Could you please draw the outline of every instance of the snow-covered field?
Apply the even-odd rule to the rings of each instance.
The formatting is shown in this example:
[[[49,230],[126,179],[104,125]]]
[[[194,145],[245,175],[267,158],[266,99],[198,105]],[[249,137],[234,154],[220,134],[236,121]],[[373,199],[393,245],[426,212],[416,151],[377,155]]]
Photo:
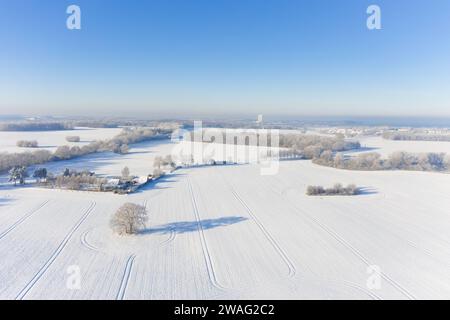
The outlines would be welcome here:
[[[450,197],[448,190],[450,174],[398,171],[382,172],[349,171],[317,166],[308,161],[282,161],[277,175],[261,175],[259,164],[247,164],[181,169],[132,195],[122,196],[112,194],[49,190],[33,188],[0,187],[0,298],[9,299],[208,299],[271,299],[332,298],[379,299],[450,298]],[[175,144],[162,141],[138,144],[129,155],[98,154],[72,161],[73,165],[107,174],[118,174],[125,165],[134,175],[151,173],[153,156],[169,154]],[[111,216],[125,201],[143,204],[149,209],[150,218],[146,231],[137,236],[125,237],[113,235],[108,225]],[[353,183],[364,188],[363,195],[351,197],[309,197],[304,194],[308,184],[331,186],[334,182]],[[372,270],[380,270],[380,288],[374,288],[369,284],[378,275]],[[72,286],[73,275],[80,270],[80,288]]]
[[[402,151],[414,153],[430,152],[441,153],[441,152],[450,154],[450,142],[444,141],[397,141],[384,139],[380,136],[372,136],[368,137],[357,138],[363,148],[367,148],[362,152],[375,152],[379,153],[384,157],[388,156],[394,152],[398,151]]]
[[[44,149],[54,151],[58,146],[67,145],[74,146],[72,145],[82,146],[96,140],[102,140],[109,139],[120,133],[123,129],[119,128],[85,128],[80,127],[73,130],[49,131],[22,131],[18,132],[10,131],[0,131],[0,152],[18,152],[31,151],[35,149],[17,147],[16,142],[20,140],[36,140],[39,144],[39,149]],[[72,143],[66,141],[67,136],[80,136],[80,142]]]

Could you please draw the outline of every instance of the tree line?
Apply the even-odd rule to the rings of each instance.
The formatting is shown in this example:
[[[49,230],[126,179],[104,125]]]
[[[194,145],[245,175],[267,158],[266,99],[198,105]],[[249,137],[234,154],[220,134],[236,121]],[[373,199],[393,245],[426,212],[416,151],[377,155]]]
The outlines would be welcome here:
[[[4,123],[0,123],[0,131],[46,131],[67,130],[71,130],[74,128],[71,124],[64,122],[43,122],[37,121],[39,122],[20,122]]]
[[[41,164],[52,161],[67,160],[93,153],[109,151],[120,154],[124,154],[128,152],[128,145],[135,143],[166,137],[173,131],[171,129],[163,128],[124,128],[122,132],[113,138],[108,140],[101,140],[95,141],[83,146],[68,146],[66,145],[58,147],[54,152],[47,150],[40,150],[17,153],[12,153],[4,152],[0,153],[0,172],[5,172],[17,166],[23,166],[27,167],[33,165]]]
[[[341,169],[358,170],[403,170],[426,171],[445,171],[450,169],[450,156],[443,153],[411,153],[399,151],[393,153],[386,158],[382,158],[380,154],[375,152],[362,153],[352,157],[344,155],[340,153],[335,154],[326,150],[320,156],[313,159],[313,163],[317,164]]]
[[[436,134],[417,133],[411,132],[399,132],[387,131],[382,134],[383,139],[402,141],[450,141],[450,135],[448,134],[440,134],[442,135]]]

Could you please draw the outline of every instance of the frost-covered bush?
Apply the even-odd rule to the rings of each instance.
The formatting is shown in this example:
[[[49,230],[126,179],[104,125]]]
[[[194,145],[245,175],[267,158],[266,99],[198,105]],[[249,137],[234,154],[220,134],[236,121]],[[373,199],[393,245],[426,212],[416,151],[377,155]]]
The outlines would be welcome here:
[[[343,187],[342,184],[338,183],[331,188],[325,188],[321,186],[309,186],[308,185],[306,194],[310,196],[317,195],[356,195],[359,193],[359,189],[354,184],[350,184],[346,187]]]
[[[67,142],[80,142],[80,137],[78,136],[68,136],[65,138]]]
[[[38,146],[38,142],[35,140],[20,140],[16,142],[16,144],[18,147],[29,148],[37,148]]]

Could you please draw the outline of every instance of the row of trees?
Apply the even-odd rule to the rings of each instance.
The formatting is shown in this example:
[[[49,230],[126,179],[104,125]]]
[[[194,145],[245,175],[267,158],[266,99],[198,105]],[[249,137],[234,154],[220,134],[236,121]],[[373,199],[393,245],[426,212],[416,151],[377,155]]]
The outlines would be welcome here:
[[[132,129],[124,129],[122,133],[109,140],[94,141],[84,146],[60,146],[53,152],[46,150],[37,150],[32,152],[14,153],[8,153],[6,152],[0,153],[0,172],[4,172],[18,166],[28,166],[40,164],[52,161],[73,159],[74,158],[97,152],[111,151],[120,154],[126,154],[129,150],[128,144],[140,142],[159,138],[167,135],[170,129],[162,128],[136,128]]]
[[[189,139],[192,141],[211,142],[215,142],[238,145],[267,146],[284,148],[289,149],[291,154],[300,155],[304,158],[309,159],[317,158],[325,151],[335,152],[351,150],[360,148],[360,143],[357,141],[348,141],[341,135],[334,137],[330,137],[305,134],[279,134],[277,146],[270,133],[264,135],[254,131],[248,131],[238,132],[232,131],[204,129],[201,135],[197,133],[190,133]]]
[[[382,134],[382,135],[384,139],[403,141],[450,141],[450,135],[448,134],[443,134],[439,135],[422,133],[410,132],[401,132],[391,131],[387,131]]]
[[[22,122],[0,123],[0,131],[44,131],[67,130],[74,129],[69,123],[63,122],[46,122],[34,121],[32,122],[26,121]]]
[[[104,178],[100,178],[91,173],[80,173],[74,172],[69,175],[65,175],[65,174],[54,177],[56,178],[48,179],[47,183],[54,187],[63,189],[76,190],[81,190],[85,186],[89,186],[89,188],[93,188],[97,190],[101,190],[102,185],[107,183],[107,180]]]
[[[310,159],[318,157],[322,152],[327,151],[335,152],[356,149],[360,148],[360,143],[357,141],[347,141],[342,136],[330,137],[302,134],[282,134],[279,138],[279,143],[280,147],[292,149],[298,152],[302,152],[306,158]]]
[[[383,159],[379,153],[372,152],[368,153],[362,153],[353,157],[345,156],[341,154],[334,154],[327,151],[322,153],[319,157],[313,159],[314,163],[318,164],[342,169],[357,170],[404,170],[427,171],[444,171],[450,169],[450,157],[444,153],[419,153],[419,154],[404,152],[393,152],[387,159]]]
[[[338,183],[333,186],[334,187],[329,188],[325,188],[321,186],[309,186],[308,185],[306,194],[311,196],[316,195],[357,195],[359,192],[359,188],[357,188],[355,184],[350,184],[346,187],[343,187],[343,185],[339,183]]]

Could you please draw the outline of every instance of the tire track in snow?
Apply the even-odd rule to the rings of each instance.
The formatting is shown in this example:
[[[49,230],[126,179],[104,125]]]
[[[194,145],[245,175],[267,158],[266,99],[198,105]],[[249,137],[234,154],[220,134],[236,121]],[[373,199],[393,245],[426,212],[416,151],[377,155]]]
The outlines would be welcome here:
[[[368,258],[365,257],[362,253],[349,243],[337,233],[322,223],[312,216],[297,207],[288,197],[284,196],[279,192],[275,191],[274,193],[283,199],[287,200],[290,205],[297,211],[301,213],[299,217],[304,217],[315,225],[319,228],[324,231],[335,239],[350,251],[357,257],[365,264],[369,266],[373,265]],[[384,279],[405,296],[410,300],[414,300],[417,298],[405,288],[393,279],[383,272],[380,272],[380,276]],[[356,286],[361,287],[356,284]]]
[[[127,261],[124,271],[121,281],[121,283],[118,292],[116,296],[116,300],[123,300],[125,295],[129,280],[133,266],[136,255],[132,254],[133,255],[130,255]]]
[[[92,212],[96,205],[96,201],[92,201],[90,205],[83,215],[78,221],[72,228],[63,240],[58,247],[46,262],[28,283],[19,293],[16,297],[16,300],[22,300],[34,286],[57,258],[66,246],[69,241],[75,232],[80,226],[88,217]]]
[[[220,284],[217,278],[214,266],[207,243],[200,217],[195,197],[189,177],[187,177],[187,181],[191,197],[192,204],[194,211],[195,216],[197,223],[199,233],[204,257],[207,268],[209,278],[213,286],[220,290],[228,290]]]
[[[93,230],[91,229],[89,229],[87,230],[81,234],[80,239],[81,244],[87,248],[93,251],[94,251],[98,252],[99,250],[100,249],[95,246],[90,244],[87,238],[89,233]]]
[[[168,238],[164,240],[160,243],[160,246],[162,246],[166,245],[174,240],[176,236],[176,233],[174,229],[172,229],[174,228],[170,229],[170,233]],[[147,209],[148,201],[148,199],[145,199],[143,202],[143,206]],[[160,192],[151,197],[152,198],[158,195]]]
[[[33,209],[19,219],[7,229],[0,233],[0,240],[24,222],[29,218],[35,213],[45,206],[50,200],[47,200],[42,203],[34,209]]]
[[[323,278],[318,275],[314,275],[314,278],[316,278],[319,280],[324,280],[345,287],[350,287],[360,291],[373,298],[373,299],[380,300],[382,298],[375,293],[363,287],[356,283],[350,281],[344,280],[333,279]],[[230,189],[233,193],[235,197],[239,200],[240,198],[234,190],[230,183],[229,182],[225,180],[228,185]],[[247,207],[249,206],[244,203],[243,204],[249,212],[249,214],[253,212]],[[284,198],[282,194],[280,192],[276,191],[275,193],[281,197]],[[291,206],[295,206],[292,204],[291,202]],[[287,200],[290,202],[289,198]]]
[[[160,243],[161,246],[167,245],[171,242],[175,240],[176,236],[176,233],[174,229],[172,228],[171,227],[169,237],[165,240]]]
[[[306,217],[307,219],[329,235],[335,239],[350,251],[357,257],[365,264],[369,267],[369,266],[373,265],[361,252],[343,238],[337,233],[324,224],[319,221],[307,213],[301,210],[290,200],[285,197],[282,198],[287,199],[291,206],[302,213],[302,216]],[[413,294],[412,294],[406,289],[393,279],[383,272],[380,272],[380,276],[388,282],[399,291],[409,299],[412,300],[416,299]]]
[[[348,249],[363,262],[368,266],[373,265],[363,254],[334,231],[320,222],[318,220],[307,214],[305,214],[310,220],[327,233],[334,238]],[[414,300],[415,298],[408,290],[403,287],[393,279],[383,272],[380,272],[380,275],[394,287],[398,290],[410,300]]]
[[[264,225],[257,217],[247,204],[236,192],[233,187],[229,183],[229,188],[236,199],[238,200],[255,222],[263,233],[266,238],[270,242],[287,266],[289,271],[288,273],[289,277],[294,277],[296,273],[296,268],[287,255],[267,229],[266,229]]]
[[[241,204],[263,233],[267,239],[272,245],[287,266],[289,271],[288,272],[288,277],[294,277],[296,273],[296,269],[294,265],[288,256],[278,243],[270,233],[265,227],[264,225],[257,217],[247,204],[237,193],[231,183],[224,178],[223,180],[228,186],[233,195]],[[219,173],[223,176],[221,172]]]

